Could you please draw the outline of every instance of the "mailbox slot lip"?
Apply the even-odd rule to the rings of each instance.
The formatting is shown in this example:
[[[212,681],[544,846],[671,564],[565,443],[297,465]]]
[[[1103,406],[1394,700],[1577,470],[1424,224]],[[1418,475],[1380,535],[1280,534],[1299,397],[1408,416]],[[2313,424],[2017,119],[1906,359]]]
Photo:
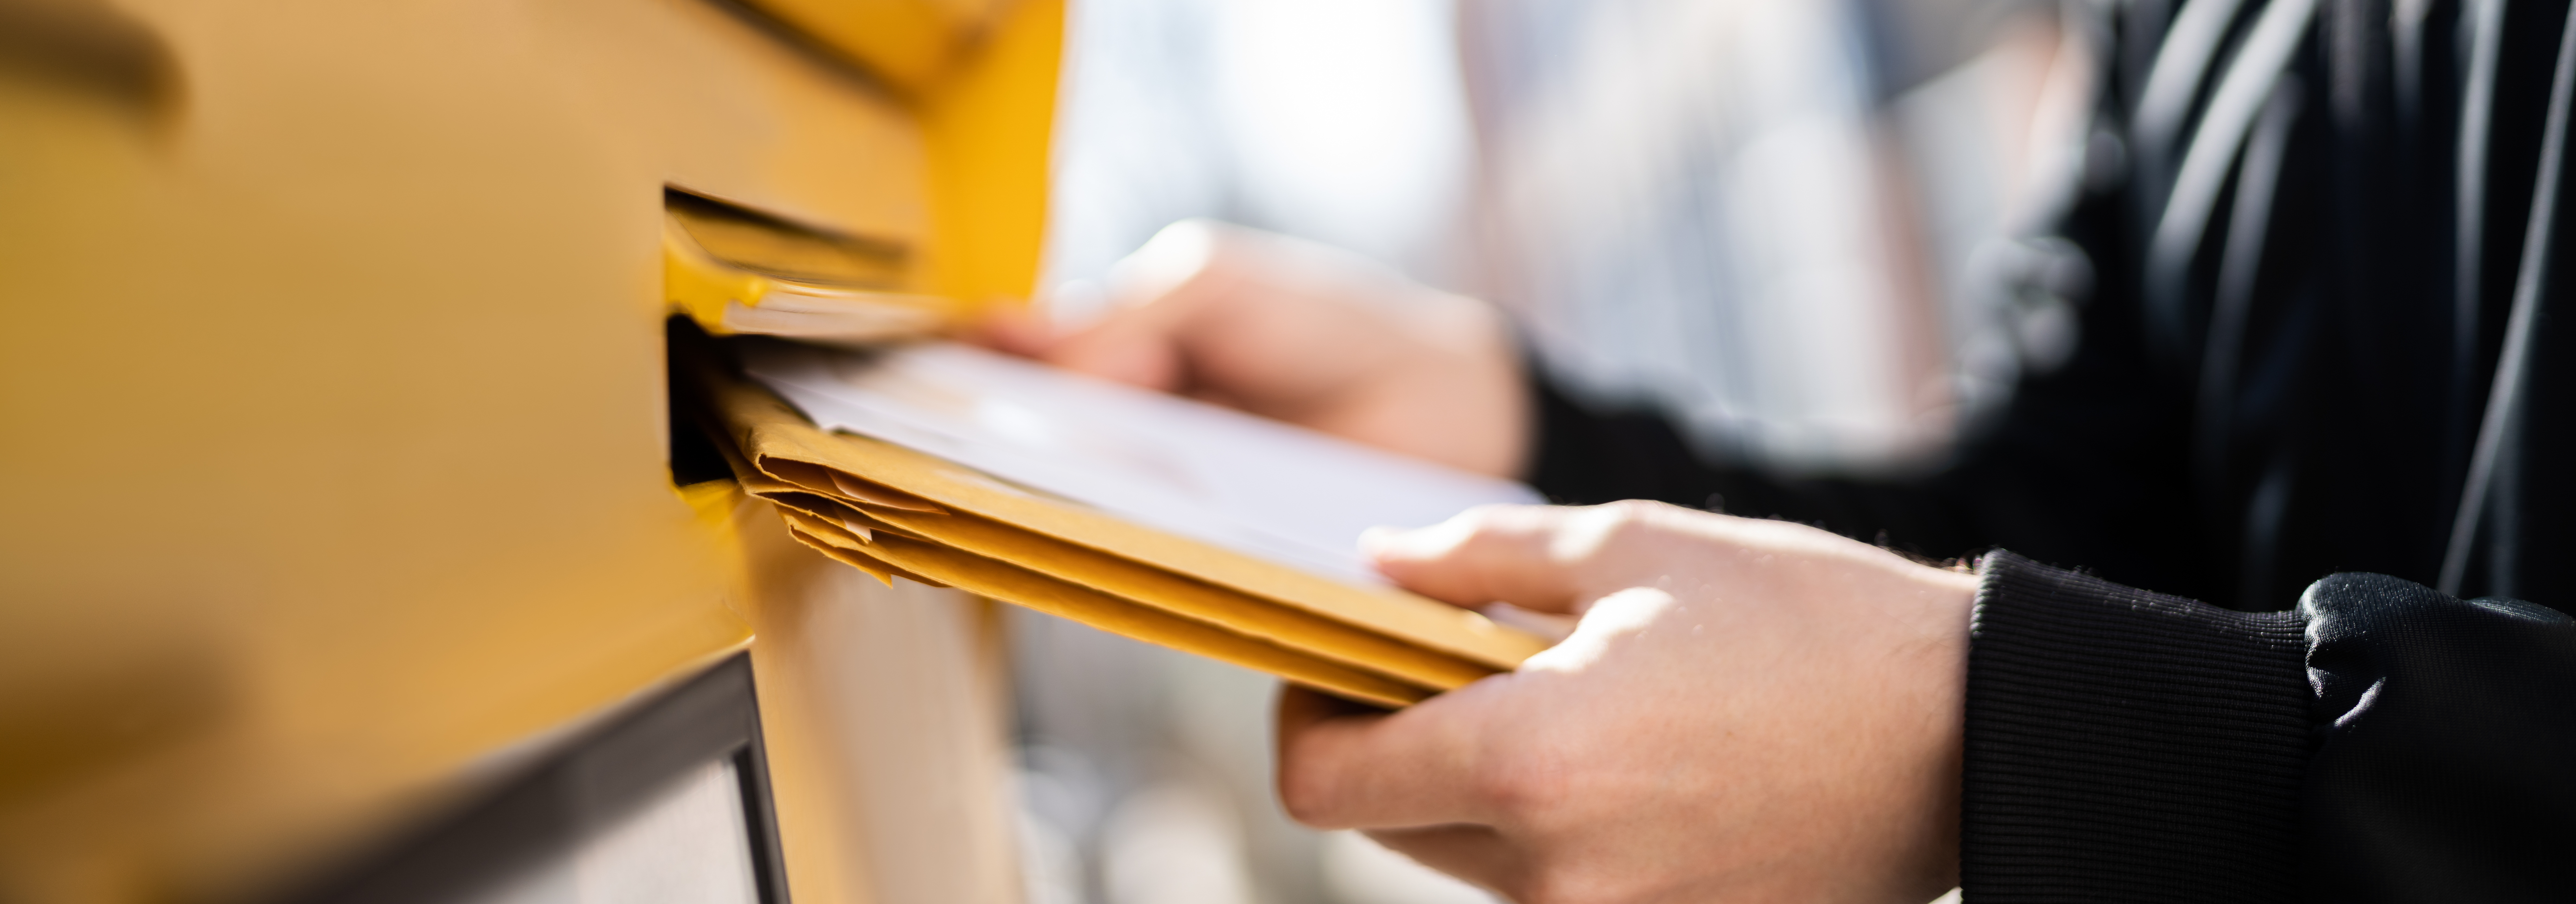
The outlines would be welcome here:
[[[914,256],[906,243],[866,236],[793,218],[684,187],[665,185],[664,214],[694,245],[728,266],[780,280],[816,286],[880,291],[900,288],[909,283]],[[804,267],[780,262],[786,254],[806,258]],[[837,257],[818,269],[815,260]]]

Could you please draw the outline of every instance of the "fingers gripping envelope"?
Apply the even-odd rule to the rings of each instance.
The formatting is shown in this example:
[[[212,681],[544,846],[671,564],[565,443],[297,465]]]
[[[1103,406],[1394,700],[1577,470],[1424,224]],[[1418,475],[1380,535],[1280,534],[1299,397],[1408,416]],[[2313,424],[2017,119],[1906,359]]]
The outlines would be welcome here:
[[[1422,526],[1482,503],[1538,501],[1525,486],[1454,471],[1216,407],[1085,378],[962,345],[938,342],[855,352],[750,338],[690,356],[700,416],[746,492],[775,504],[794,537],[824,554],[877,576],[945,585],[1368,702],[1398,707],[1516,666],[1546,642],[1478,615],[1384,585],[1356,551],[1356,539],[1370,525]]]

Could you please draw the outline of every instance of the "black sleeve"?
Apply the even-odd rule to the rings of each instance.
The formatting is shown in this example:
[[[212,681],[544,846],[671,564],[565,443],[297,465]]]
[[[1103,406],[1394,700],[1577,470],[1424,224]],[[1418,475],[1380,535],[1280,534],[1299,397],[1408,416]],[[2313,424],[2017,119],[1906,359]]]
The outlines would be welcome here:
[[[1651,407],[1605,408],[1589,405],[1558,387],[1535,358],[1527,365],[1537,425],[1525,478],[1551,500],[1563,504],[1593,504],[1623,499],[1649,499],[1751,517],[1780,517],[1932,559],[1960,558],[2001,545],[2052,561],[2075,563],[2124,583],[2207,597],[2212,581],[2201,565],[2184,456],[2174,445],[2189,431],[2176,424],[2180,411],[2141,382],[2134,323],[2118,297],[2097,297],[2085,313],[2084,348],[2065,368],[2024,382],[2000,421],[1971,439],[1946,465],[1925,472],[1864,477],[1794,476],[1698,456],[1673,425]]]
[[[1554,503],[1582,505],[1626,499],[1646,499],[1752,517],[1781,517],[1932,558],[1956,558],[1996,544],[1980,510],[1953,491],[1964,482],[1957,468],[1899,479],[1787,478],[1760,468],[1714,462],[1699,457],[1668,421],[1649,408],[1599,410],[1582,403],[1541,376],[1530,387],[1538,414],[1536,453],[1526,478]],[[1985,494],[1990,499],[2008,495],[1999,490]]]
[[[2190,473],[2191,384],[2164,379],[2144,336],[2130,232],[2139,219],[2125,191],[2111,185],[2084,191],[2056,225],[2056,264],[2007,280],[2015,289],[2078,299],[2078,345],[2061,366],[2020,378],[2005,409],[1990,423],[1974,428],[1949,463],[1926,472],[1851,478],[1792,476],[1698,455],[1674,427],[1649,407],[1614,409],[1587,404],[1555,383],[1537,356],[1528,357],[1537,428],[1526,479],[1556,502],[1578,505],[1639,497],[1753,517],[1785,518],[1929,558],[1957,558],[2004,546],[2044,560],[2076,564],[2115,581],[2199,598],[2235,602],[2235,586],[2211,559]],[[2283,608],[2287,599],[2242,601],[2250,608]],[[2070,268],[2087,274],[2072,286],[2060,271]]]
[[[2576,851],[2576,621],[2542,607],[2504,600],[2461,601],[2396,578],[2341,573],[2312,585],[2296,611],[2246,614],[2134,589],[1998,551],[1985,559],[1970,648],[1962,832],[1962,880],[1969,901],[2540,901],[2576,896],[2576,878],[2557,858]]]

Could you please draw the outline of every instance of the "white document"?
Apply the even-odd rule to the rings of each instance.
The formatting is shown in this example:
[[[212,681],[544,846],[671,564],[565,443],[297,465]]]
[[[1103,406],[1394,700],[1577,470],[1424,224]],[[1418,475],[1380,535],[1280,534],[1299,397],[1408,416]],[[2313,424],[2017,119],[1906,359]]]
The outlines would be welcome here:
[[[1356,552],[1357,537],[1370,526],[1416,527],[1436,523],[1477,504],[1542,501],[1524,485],[1461,472],[1215,406],[1093,379],[965,345],[937,342],[867,353],[763,342],[746,351],[746,370],[824,428],[873,437],[966,465],[1007,481],[1188,537],[1345,580],[1383,583]]]

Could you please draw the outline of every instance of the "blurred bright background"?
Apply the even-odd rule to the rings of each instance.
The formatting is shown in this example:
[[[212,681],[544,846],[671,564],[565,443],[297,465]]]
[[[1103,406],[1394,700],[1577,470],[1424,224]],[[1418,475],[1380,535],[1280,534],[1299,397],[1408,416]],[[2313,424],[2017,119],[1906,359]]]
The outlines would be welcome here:
[[[1046,303],[1064,321],[1097,315],[1111,266],[1172,221],[1203,216],[1347,247],[1432,286],[1490,299],[1514,313],[1538,361],[1560,385],[1593,405],[1654,407],[1670,415],[1704,456],[1794,472],[1882,473],[1927,467],[2003,402],[2019,373],[2052,367],[2072,351],[2082,264],[2031,235],[2082,175],[2094,37],[2086,5],[2008,0],[1074,0],[1057,145]],[[1269,789],[1271,679],[1015,610],[1021,824],[1033,904],[1431,904],[1488,899],[1349,833],[1314,833],[1286,821]]]

